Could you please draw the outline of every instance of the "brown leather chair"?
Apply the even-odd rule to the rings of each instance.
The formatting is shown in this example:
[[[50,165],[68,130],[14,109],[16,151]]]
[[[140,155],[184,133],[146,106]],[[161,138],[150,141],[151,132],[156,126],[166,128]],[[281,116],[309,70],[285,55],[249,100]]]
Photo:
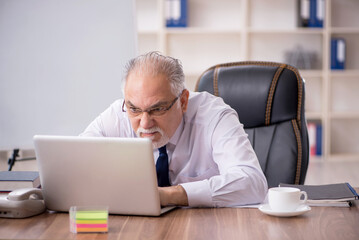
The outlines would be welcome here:
[[[309,158],[309,143],[304,108],[305,92],[304,81],[296,68],[285,64],[270,62],[253,62],[239,62],[220,64],[207,69],[200,77],[196,86],[196,91],[206,91],[222,98],[229,105],[236,110],[258,158],[262,169],[267,179],[269,187],[278,186],[279,183],[303,184],[306,176]]]

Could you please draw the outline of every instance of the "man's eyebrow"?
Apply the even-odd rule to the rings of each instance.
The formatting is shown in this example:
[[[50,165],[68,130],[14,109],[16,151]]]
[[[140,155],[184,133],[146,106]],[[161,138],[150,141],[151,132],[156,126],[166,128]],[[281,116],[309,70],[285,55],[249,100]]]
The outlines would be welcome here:
[[[168,104],[168,102],[166,101],[160,101],[156,103],[148,108],[146,109],[151,109],[160,107],[166,104]],[[134,105],[134,103],[133,105],[131,101],[127,101],[125,102],[129,104],[129,107],[140,109],[140,108]]]
[[[129,101],[126,101],[126,104],[130,105],[130,107],[137,108],[136,106]]]

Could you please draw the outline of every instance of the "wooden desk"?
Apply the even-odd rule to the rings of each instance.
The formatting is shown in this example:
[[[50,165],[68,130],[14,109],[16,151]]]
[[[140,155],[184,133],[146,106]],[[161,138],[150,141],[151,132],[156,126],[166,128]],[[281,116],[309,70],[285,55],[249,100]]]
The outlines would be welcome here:
[[[336,239],[359,239],[359,201],[352,208],[319,207],[312,207],[311,211],[297,217],[287,218],[281,218],[269,216],[262,213],[257,209],[223,208],[192,209],[188,208],[182,208],[176,209],[160,217],[146,217],[109,215],[109,232],[105,234],[74,234],[69,232],[69,216],[65,213],[47,213],[27,219],[0,219],[0,239],[15,239],[138,239],[236,239]]]

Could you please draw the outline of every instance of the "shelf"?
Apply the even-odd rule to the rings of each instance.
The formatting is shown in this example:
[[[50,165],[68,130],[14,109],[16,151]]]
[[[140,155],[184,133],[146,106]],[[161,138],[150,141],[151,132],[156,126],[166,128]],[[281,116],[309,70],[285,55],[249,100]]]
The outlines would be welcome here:
[[[324,33],[324,30],[321,28],[302,28],[284,29],[261,29],[249,28],[248,31],[248,33],[253,34],[296,34],[294,35],[310,34],[308,35],[315,34],[320,35]]]
[[[331,154],[329,158],[328,156],[328,161],[347,162],[359,162],[359,154]]]
[[[313,122],[321,122],[323,126],[323,156],[318,159],[350,159],[359,161],[359,16],[359,0],[326,0],[324,28],[311,28],[297,27],[297,0],[226,0],[220,1],[188,0],[188,28],[165,28],[164,0],[136,0],[138,7],[139,53],[157,50],[181,60],[185,72],[187,88],[193,91],[198,78],[205,70],[214,65],[227,62],[248,61],[248,60],[261,61],[285,62],[293,66],[298,65],[300,74],[305,80],[305,108],[307,120]],[[330,43],[332,36],[346,39],[346,70],[330,70]],[[304,53],[314,58],[310,66],[294,60],[290,56]]]
[[[357,27],[333,27],[335,28],[331,28],[331,30],[330,30],[332,34],[359,34],[359,28]]]
[[[331,76],[334,77],[339,77],[343,78],[350,77],[359,77],[359,70],[331,70],[330,73]]]
[[[166,28],[165,31],[168,34],[184,34],[188,35],[197,34],[231,34],[229,35],[237,34],[241,34],[243,31],[239,29],[229,29],[213,28],[193,27],[189,27],[185,28]]]
[[[343,120],[350,120],[352,119],[359,120],[359,112],[334,112],[330,113],[330,115],[331,120],[332,119]]]

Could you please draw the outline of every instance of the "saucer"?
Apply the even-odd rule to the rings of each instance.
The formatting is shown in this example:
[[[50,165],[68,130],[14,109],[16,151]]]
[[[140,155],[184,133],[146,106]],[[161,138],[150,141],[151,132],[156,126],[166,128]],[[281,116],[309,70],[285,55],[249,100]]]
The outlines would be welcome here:
[[[305,213],[311,210],[311,208],[307,205],[302,205],[298,207],[295,211],[287,212],[285,212],[275,211],[270,208],[269,204],[264,204],[259,207],[259,210],[264,213],[272,216],[285,217],[291,217],[300,215]]]

